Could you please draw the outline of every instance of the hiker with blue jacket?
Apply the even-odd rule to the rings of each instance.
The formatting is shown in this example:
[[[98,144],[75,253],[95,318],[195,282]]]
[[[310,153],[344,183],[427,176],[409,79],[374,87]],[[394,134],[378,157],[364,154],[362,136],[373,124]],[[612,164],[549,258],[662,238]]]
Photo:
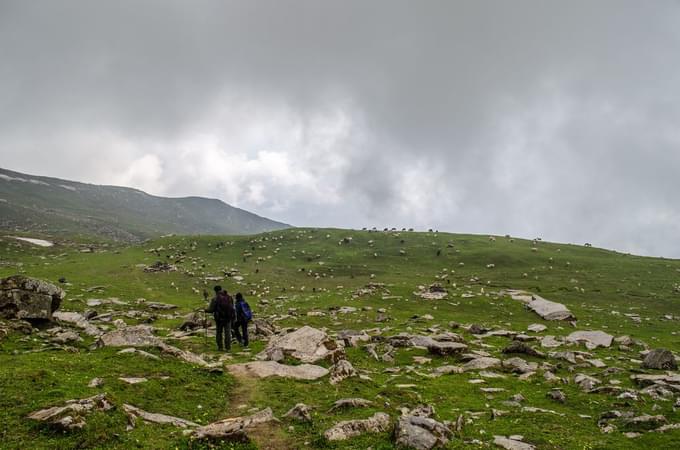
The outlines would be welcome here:
[[[237,341],[243,346],[247,347],[249,343],[248,336],[248,323],[252,318],[252,312],[248,304],[240,292],[236,294],[236,302],[235,306],[236,314],[236,321],[234,330]]]
[[[231,349],[231,332],[232,324],[236,317],[233,300],[226,290],[222,290],[221,286],[214,286],[215,296],[211,301],[209,306],[205,311],[209,313],[213,313],[216,325],[216,339],[218,351],[225,349],[228,351]]]

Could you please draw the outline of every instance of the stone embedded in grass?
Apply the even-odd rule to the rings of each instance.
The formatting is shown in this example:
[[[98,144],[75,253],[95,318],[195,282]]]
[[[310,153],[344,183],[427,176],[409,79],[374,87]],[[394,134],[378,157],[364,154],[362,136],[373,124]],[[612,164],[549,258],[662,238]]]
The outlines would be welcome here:
[[[148,380],[147,378],[141,377],[118,377],[120,378],[117,378],[125,383],[132,385],[147,382]]]
[[[199,427],[199,424],[183,419],[176,417],[163,414],[148,412],[128,404],[123,404],[123,409],[128,418],[128,431],[136,426],[137,419],[141,419],[145,422],[150,423],[166,425],[172,425],[181,428],[188,428]]]
[[[429,450],[436,447],[442,447],[446,446],[453,435],[451,431],[447,426],[430,417],[435,412],[430,408],[417,408],[412,411],[404,411],[402,415],[399,419],[395,427],[394,435],[397,446],[418,450]]]
[[[196,439],[222,440],[231,441],[248,441],[248,431],[255,426],[260,424],[278,420],[273,415],[271,408],[267,408],[248,416],[245,416],[225,419],[191,430],[185,431],[185,434],[189,435]]]
[[[514,339],[511,343],[502,350],[502,353],[509,354],[526,354],[530,356],[539,357],[545,357],[544,354],[534,349],[530,346],[523,342]]]
[[[460,353],[468,348],[467,344],[463,344],[458,342],[439,342],[434,340],[428,344],[427,347],[428,352],[435,355],[448,356]]]
[[[565,305],[545,299],[537,295],[527,292],[519,290],[507,290],[506,292],[512,299],[517,300],[523,303],[542,318],[546,320],[575,320],[574,316]]]
[[[382,433],[388,430],[390,423],[390,416],[384,413],[378,412],[368,419],[358,420],[349,420],[340,422],[324,432],[324,437],[330,441],[342,441],[367,433]]]
[[[462,370],[464,371],[481,370],[497,368],[501,367],[501,360],[497,358],[489,357],[480,357],[471,360],[463,365]]]
[[[534,362],[528,362],[521,358],[517,357],[513,357],[502,362],[502,367],[507,370],[514,373],[524,374],[531,373],[535,372],[538,368],[538,364]]]
[[[227,370],[234,375],[239,376],[262,378],[277,376],[284,378],[288,378],[304,380],[315,380],[323,377],[329,374],[329,370],[323,367],[309,364],[303,364],[295,366],[286,365],[273,361],[256,361],[247,363],[228,365]]]
[[[334,402],[333,406],[329,409],[328,413],[341,409],[350,408],[367,407],[372,406],[373,402],[365,399],[359,398],[344,398]]]
[[[59,428],[67,430],[81,429],[86,425],[85,416],[94,411],[108,411],[114,407],[109,401],[106,394],[99,394],[92,397],[76,400],[70,400],[66,402],[64,406],[53,407],[33,412],[27,418],[47,423]]]
[[[514,439],[516,436],[507,437],[503,436],[494,436],[494,444],[499,447],[508,450],[533,450],[537,447],[531,444],[523,442],[522,440]]]
[[[336,384],[349,377],[357,376],[357,372],[349,361],[344,359],[339,361],[331,367],[330,372],[330,384]]]
[[[88,383],[88,387],[92,388],[96,388],[101,386],[104,384],[104,380],[102,378],[96,377],[98,378],[94,378]]]
[[[298,403],[287,412],[283,417],[303,422],[312,422],[311,411],[311,407],[303,403]]]
[[[590,330],[588,331],[575,331],[566,337],[566,341],[572,343],[583,343],[590,350],[600,347],[610,347],[613,340],[613,336],[602,331],[596,330]]]

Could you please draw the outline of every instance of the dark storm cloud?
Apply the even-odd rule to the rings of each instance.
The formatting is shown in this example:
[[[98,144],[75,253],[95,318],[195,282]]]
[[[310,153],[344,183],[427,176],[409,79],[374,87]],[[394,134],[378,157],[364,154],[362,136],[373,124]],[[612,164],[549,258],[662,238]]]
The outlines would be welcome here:
[[[518,235],[607,246],[640,253],[680,256],[680,204],[675,197],[680,187],[680,105],[680,7],[675,1],[515,1],[353,1],[345,2],[281,1],[213,2],[0,1],[0,165],[14,169],[95,182],[132,185],[160,194],[213,196],[268,216],[300,225],[432,227],[442,230]]]

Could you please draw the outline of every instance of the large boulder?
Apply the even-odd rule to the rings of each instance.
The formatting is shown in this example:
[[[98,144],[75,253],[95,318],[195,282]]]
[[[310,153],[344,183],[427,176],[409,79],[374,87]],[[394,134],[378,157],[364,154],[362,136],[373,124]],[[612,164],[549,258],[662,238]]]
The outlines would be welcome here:
[[[295,331],[281,336],[272,338],[265,350],[258,355],[258,358],[262,360],[280,360],[281,355],[285,355],[290,356],[304,363],[314,363],[318,361],[329,357],[338,349],[335,341],[331,340],[326,333],[318,329],[308,326],[304,326]]]
[[[643,361],[642,366],[649,369],[670,370],[677,370],[678,366],[673,354],[671,351],[664,349],[656,349],[648,352]]]
[[[62,289],[48,282],[19,275],[0,279],[0,317],[10,319],[52,320],[52,315],[59,307],[65,295]]]

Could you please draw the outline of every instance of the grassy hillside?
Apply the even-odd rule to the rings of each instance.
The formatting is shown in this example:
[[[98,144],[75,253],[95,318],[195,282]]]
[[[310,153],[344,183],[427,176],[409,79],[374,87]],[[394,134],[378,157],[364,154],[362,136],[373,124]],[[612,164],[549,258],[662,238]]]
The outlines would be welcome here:
[[[136,241],[172,233],[187,235],[200,234],[251,234],[285,228],[289,225],[270,220],[228,205],[219,200],[196,197],[178,198],[156,197],[135,189],[79,183],[52,178],[28,175],[0,169],[0,229],[49,233],[49,234],[98,236],[103,238],[121,241]]]
[[[530,324],[541,323],[549,327],[539,335],[565,336],[576,330],[603,330],[615,336],[628,335],[654,348],[663,347],[680,353],[680,260],[637,257],[600,249],[499,237],[431,233],[351,231],[328,229],[290,229],[253,236],[169,237],[131,246],[95,247],[93,253],[80,253],[81,244],[64,241],[49,249],[6,238],[0,238],[0,277],[21,273],[55,282],[62,276],[69,282],[62,309],[82,311],[88,298],[116,298],[130,302],[128,306],[105,305],[95,308],[101,313],[110,311],[130,324],[139,323],[124,313],[140,308],[137,298],[176,304],[186,313],[204,305],[200,291],[215,284],[204,278],[239,274],[243,281],[227,276],[220,283],[231,291],[243,291],[258,317],[273,318],[280,327],[298,327],[304,324],[327,329],[330,334],[344,330],[372,330],[370,334],[388,336],[404,331],[429,335],[433,329],[461,333],[472,349],[505,359],[501,351],[510,341],[507,337],[476,338],[462,328],[452,329],[451,322],[524,332]],[[394,363],[374,361],[363,348],[348,348],[348,359],[367,379],[352,378],[332,387],[325,378],[311,383],[278,379],[244,381],[192,367],[167,357],[155,362],[105,349],[89,350],[91,338],[78,345],[78,354],[61,351],[31,352],[43,342],[35,335],[12,334],[0,342],[0,443],[1,448],[199,448],[174,428],[143,424],[128,433],[122,411],[97,414],[83,431],[63,435],[24,419],[30,411],[102,392],[150,411],[170,414],[201,423],[243,414],[251,408],[272,407],[278,418],[299,401],[315,407],[311,426],[288,421],[255,435],[255,445],[264,448],[393,448],[388,434],[366,435],[338,445],[324,441],[323,431],[342,419],[365,418],[381,410],[396,420],[400,406],[434,405],[439,421],[464,417],[464,427],[451,442],[450,448],[492,447],[493,436],[519,434],[540,449],[677,448],[680,432],[644,433],[635,438],[624,437],[623,430],[603,434],[597,424],[601,413],[612,410],[665,416],[669,423],[680,423],[676,390],[673,397],[657,399],[643,394],[635,401],[604,393],[586,393],[573,383],[574,374],[585,373],[622,388],[636,389],[629,376],[640,371],[640,345],[621,351],[617,345],[588,351],[614,370],[609,374],[588,364],[575,365],[559,360],[517,355],[530,361],[553,363],[557,377],[568,379],[568,384],[550,384],[540,373],[525,381],[496,369],[505,378],[484,378],[484,384],[469,383],[481,376],[476,371],[430,378],[436,366],[461,363],[454,357],[431,356],[423,349],[397,349]],[[578,318],[577,324],[544,321],[500,291],[508,288],[528,290],[566,305]],[[374,401],[374,407],[327,413],[334,400],[347,397],[362,397]],[[424,300],[412,295],[417,286],[439,282],[450,292],[447,300]],[[172,343],[208,356],[216,354],[213,341],[199,335]],[[246,353],[235,345],[230,362],[249,362],[267,343],[257,339]],[[176,264],[180,270],[167,273],[145,273],[142,267],[160,260]],[[554,412],[526,412],[503,403],[520,392],[527,400],[522,404]],[[372,282],[385,283],[386,291],[356,298],[352,293]],[[153,322],[162,336],[177,328],[182,320],[159,318]],[[120,376],[146,376],[150,382],[130,386],[116,380]],[[564,404],[545,397],[553,387],[560,387],[568,398]],[[87,382],[95,376],[106,379],[103,388],[87,388]],[[376,322],[379,308],[384,308],[390,321]],[[355,306],[356,312],[338,313],[341,306]],[[587,351],[581,346],[554,349]],[[491,394],[479,388],[505,389]],[[415,356],[432,359],[420,365]],[[384,371],[399,367],[398,374]],[[545,352],[537,342],[528,343]],[[306,315],[315,310],[325,315]]]

